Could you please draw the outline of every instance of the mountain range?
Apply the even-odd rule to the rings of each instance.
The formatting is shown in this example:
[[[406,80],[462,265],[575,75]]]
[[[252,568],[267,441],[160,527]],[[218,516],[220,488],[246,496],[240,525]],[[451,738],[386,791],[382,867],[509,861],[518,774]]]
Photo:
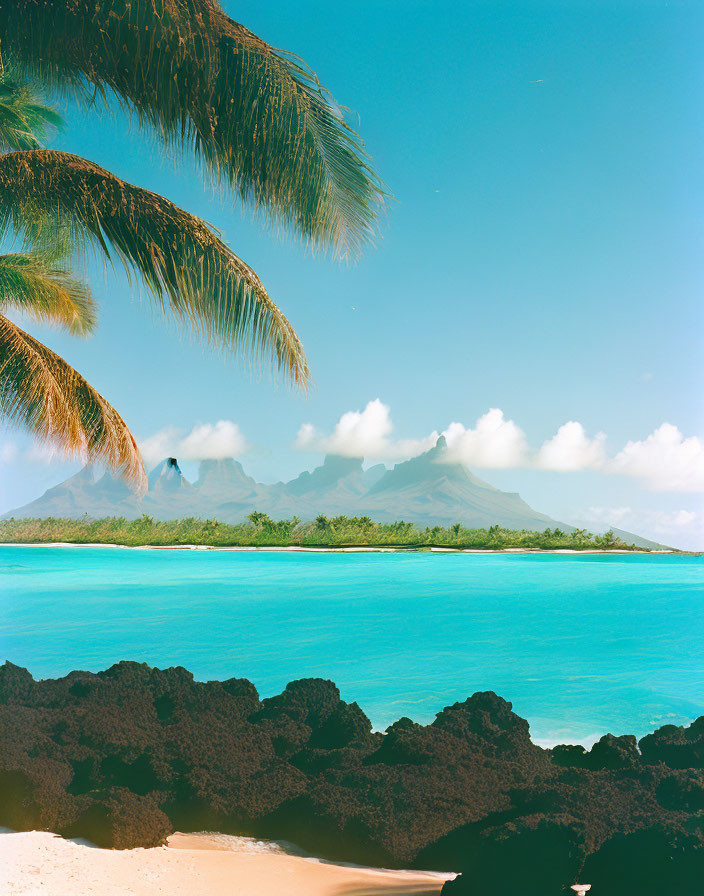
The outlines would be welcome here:
[[[322,465],[289,481],[263,485],[248,475],[236,459],[201,460],[196,481],[191,484],[182,473],[175,457],[166,458],[149,473],[147,493],[139,497],[117,476],[88,466],[28,504],[5,513],[4,518],[37,518],[124,517],[131,520],[146,514],[161,521],[188,517],[215,519],[225,523],[238,523],[256,509],[278,520],[295,516],[307,521],[319,515],[368,516],[379,522],[408,521],[423,526],[462,524],[476,529],[496,525],[512,529],[542,530],[557,527],[569,532],[573,527],[530,508],[517,493],[504,492],[476,477],[461,463],[448,462],[446,440],[441,436],[431,450],[389,469],[381,463],[364,470],[362,459],[329,454]],[[652,547],[656,545],[630,533],[618,533],[631,543]]]

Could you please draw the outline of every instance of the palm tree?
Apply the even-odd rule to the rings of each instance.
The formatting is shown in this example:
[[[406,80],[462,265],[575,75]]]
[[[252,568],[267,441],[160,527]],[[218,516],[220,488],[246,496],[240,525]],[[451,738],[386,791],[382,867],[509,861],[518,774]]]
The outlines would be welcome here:
[[[0,281],[0,308],[15,307],[86,333],[94,324],[89,293],[57,262],[56,239],[90,245],[142,277],[159,305],[192,325],[199,333],[257,356],[265,355],[296,384],[305,385],[309,371],[300,342],[288,321],[268,296],[257,275],[227,247],[207,225],[160,196],[125,182],[93,163],[71,154],[40,149],[48,129],[59,124],[58,117],[11,74],[19,70],[65,91],[81,92],[89,85],[106,99],[113,94],[167,141],[193,150],[214,175],[316,244],[330,247],[337,255],[352,255],[370,236],[383,189],[340,111],[299,59],[277,51],[228,18],[212,0],[32,0],[0,5],[0,46],[13,68],[3,74],[0,99],[0,168],[0,233],[18,233],[33,252],[4,257],[9,276]],[[5,317],[0,315],[0,413],[25,423],[37,434],[106,462],[143,487],[145,476],[134,440],[117,412],[67,364]]]

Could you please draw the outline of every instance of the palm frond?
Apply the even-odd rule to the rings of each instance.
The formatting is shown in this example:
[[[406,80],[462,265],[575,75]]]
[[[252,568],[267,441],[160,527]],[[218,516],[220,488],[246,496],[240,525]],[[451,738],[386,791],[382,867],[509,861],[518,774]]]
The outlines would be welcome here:
[[[121,474],[141,491],[146,490],[146,477],[135,441],[123,420],[111,405],[79,374],[59,356],[25,332],[4,316],[0,314],[0,416],[25,427],[37,437],[59,447],[69,454],[85,455],[91,461],[105,464]]]
[[[23,150],[37,148],[45,142],[50,132],[63,126],[63,122],[59,114],[51,107],[43,103],[40,94],[33,88],[13,76],[13,71],[6,66],[0,73],[0,149]]]
[[[96,324],[96,306],[87,284],[75,278],[51,257],[37,252],[0,255],[0,312],[13,308],[41,322],[49,322],[63,327],[76,336],[84,336],[92,332]]]
[[[308,378],[308,365],[300,342],[288,320],[272,301],[254,271],[229,250],[205,223],[158,195],[126,183],[95,164],[68,153],[36,150],[0,155],[0,227],[24,232],[31,244],[41,240],[42,230],[36,224],[47,220],[72,229],[75,240],[89,240],[109,258],[117,257],[127,269],[140,272],[162,308],[168,307],[205,337],[218,339],[227,346],[243,348],[250,357],[270,356],[278,369],[304,388]]]
[[[363,149],[360,138],[345,121],[342,110],[321,86],[313,72],[296,56],[275,49],[226,15],[215,0],[14,0],[0,4],[0,46],[27,71],[72,91],[82,82],[107,98],[114,94],[166,139],[195,150],[209,168],[233,187],[243,200],[254,202],[319,245],[332,247],[340,256],[355,254],[373,236],[377,214],[386,194]]]

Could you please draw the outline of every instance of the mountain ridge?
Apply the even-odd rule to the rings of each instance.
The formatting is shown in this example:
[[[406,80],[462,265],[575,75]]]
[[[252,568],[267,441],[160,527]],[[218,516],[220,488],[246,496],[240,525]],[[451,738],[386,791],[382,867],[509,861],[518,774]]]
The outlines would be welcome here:
[[[575,527],[532,509],[517,493],[504,492],[475,476],[463,465],[449,460],[443,436],[426,452],[387,469],[382,463],[364,470],[362,459],[328,454],[321,465],[290,480],[269,485],[255,481],[235,458],[201,460],[197,479],[192,484],[183,474],[175,457],[164,458],[149,474],[147,493],[141,497],[131,491],[123,481],[109,472],[102,473],[89,465],[28,504],[4,513],[1,518],[88,518],[122,517],[133,520],[145,514],[159,521],[193,517],[237,524],[255,510],[279,519],[299,518],[307,522],[322,514],[328,516],[368,516],[380,523],[404,520],[422,526],[461,524],[471,528],[487,528],[495,524],[508,529],[539,531],[554,527],[570,533]],[[624,532],[630,542],[646,547],[661,546]]]

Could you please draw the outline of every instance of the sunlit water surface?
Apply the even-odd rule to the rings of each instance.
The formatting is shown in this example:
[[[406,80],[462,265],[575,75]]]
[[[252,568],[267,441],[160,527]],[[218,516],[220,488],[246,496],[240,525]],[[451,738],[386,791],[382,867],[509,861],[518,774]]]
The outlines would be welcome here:
[[[378,729],[403,715],[428,723],[441,708],[481,690],[493,690],[512,702],[515,711],[530,721],[533,738],[540,742],[590,741],[604,732],[643,734],[661,724],[687,722],[704,712],[704,558],[640,555],[315,554],[305,553],[128,550],[86,547],[0,547],[0,657],[29,668],[35,677],[56,677],[74,669],[100,670],[124,658],[160,666],[183,665],[200,680],[248,677],[265,697],[278,692],[292,679],[317,675],[336,681],[345,700],[358,702]]]

